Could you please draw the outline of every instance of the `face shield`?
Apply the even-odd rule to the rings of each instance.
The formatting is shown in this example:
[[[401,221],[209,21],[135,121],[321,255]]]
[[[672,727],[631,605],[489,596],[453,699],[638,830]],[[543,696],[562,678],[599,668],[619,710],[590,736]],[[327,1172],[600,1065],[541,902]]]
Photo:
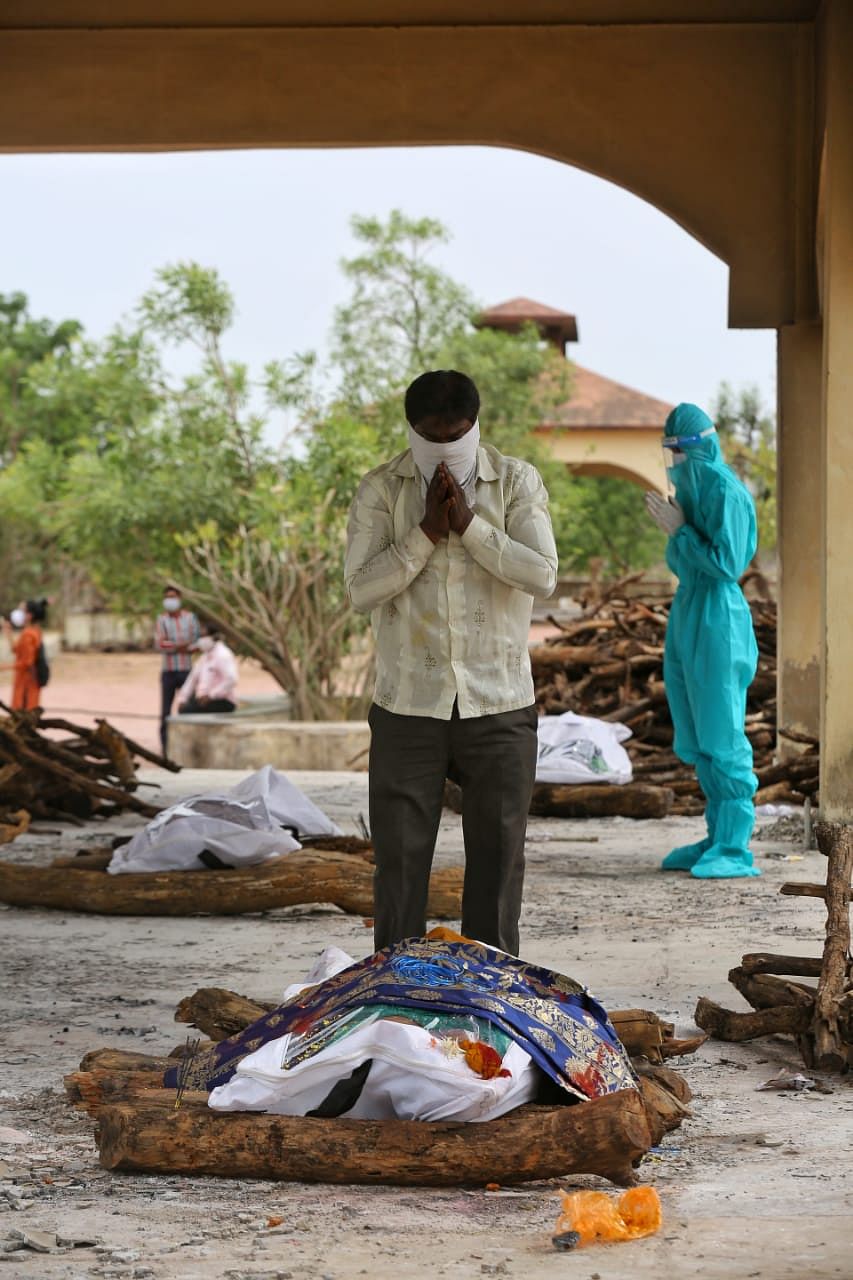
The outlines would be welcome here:
[[[688,446],[699,444],[704,439],[714,434],[716,429],[712,426],[700,432],[687,435],[664,436],[662,440],[663,459],[667,477],[669,491],[674,493],[674,483],[673,472],[674,468],[686,461],[688,457],[686,450]]]

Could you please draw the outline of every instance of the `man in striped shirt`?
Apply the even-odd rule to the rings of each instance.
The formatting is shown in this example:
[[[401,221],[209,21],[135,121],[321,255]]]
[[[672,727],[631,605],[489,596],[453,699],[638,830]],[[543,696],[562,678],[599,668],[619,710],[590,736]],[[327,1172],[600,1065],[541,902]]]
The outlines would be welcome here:
[[[200,630],[198,621],[194,613],[183,608],[181,592],[171,584],[164,589],[163,612],[158,616],[155,626],[155,648],[162,653],[160,741],[163,755],[167,755],[168,737],[168,719],[176,693],[188,678],[192,667],[191,650],[199,638]]]
[[[348,594],[356,610],[370,612],[377,650],[377,680],[369,720],[372,731],[369,766],[370,819],[375,850],[374,941],[376,949],[425,932],[428,883],[440,818],[445,777],[452,776],[463,786],[463,827],[466,859],[461,932],[517,956],[526,825],[537,759],[537,719],[528,648],[533,598],[550,596],[557,579],[557,556],[544,484],[534,466],[479,441],[479,394],[472,380],[458,371],[440,370],[422,374],[405,393],[410,449],[369,472],[362,482],[351,508],[345,571]]]

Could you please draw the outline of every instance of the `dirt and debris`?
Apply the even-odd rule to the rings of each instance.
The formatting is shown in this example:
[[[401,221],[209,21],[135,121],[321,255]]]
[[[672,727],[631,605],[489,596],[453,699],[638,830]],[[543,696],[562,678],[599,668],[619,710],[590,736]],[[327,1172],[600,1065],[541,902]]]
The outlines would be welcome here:
[[[371,949],[370,931],[361,920],[325,906],[234,918],[122,918],[0,908],[5,982],[0,989],[0,1241],[17,1229],[91,1241],[42,1253],[23,1248],[0,1254],[0,1279],[97,1280],[250,1280],[405,1280],[425,1276],[464,1280],[486,1274],[612,1280],[676,1272],[686,1280],[740,1276],[764,1280],[840,1280],[849,1274],[853,1087],[848,1077],[832,1077],[832,1091],[756,1091],[771,1076],[803,1069],[793,1042],[775,1038],[745,1045],[708,1043],[682,1066],[694,1094],[691,1118],[645,1159],[640,1176],[660,1192],[665,1222],[659,1236],[594,1255],[557,1253],[551,1243],[561,1184],[568,1190],[605,1186],[591,1176],[530,1186],[517,1192],[330,1187],[109,1174],[96,1164],[90,1120],[68,1104],[61,1081],[94,1043],[166,1054],[185,1038],[186,1026],[167,1031],[179,1000],[196,987],[222,984],[275,1001],[329,943],[361,956]],[[779,897],[783,880],[820,880],[827,863],[816,851],[791,866],[768,856],[791,845],[756,845],[760,880],[709,882],[659,873],[659,859],[672,845],[697,838],[699,819],[575,821],[533,818],[521,939],[524,957],[583,979],[610,1007],[653,1007],[676,1024],[676,1035],[693,1034],[692,1014],[698,995],[727,996],[726,961],[744,947],[810,955],[825,923],[823,901]],[[357,831],[354,815],[367,810],[365,774],[292,774],[294,780],[347,831]],[[19,837],[3,856],[33,864],[92,842],[92,827]],[[163,773],[142,774],[163,784],[162,803],[238,778],[235,774]],[[461,865],[461,823],[456,814],[443,814],[437,864]],[[99,838],[131,833],[143,820],[125,813],[98,825]],[[25,1136],[4,1143],[3,1129]]]

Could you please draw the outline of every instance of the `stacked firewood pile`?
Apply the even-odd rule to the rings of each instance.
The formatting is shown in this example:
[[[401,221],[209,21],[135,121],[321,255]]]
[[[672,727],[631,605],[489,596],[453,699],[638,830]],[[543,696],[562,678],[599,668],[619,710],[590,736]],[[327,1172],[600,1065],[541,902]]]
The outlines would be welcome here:
[[[839,824],[819,822],[816,827],[818,846],[827,859],[826,884],[787,882],[779,890],[786,896],[823,898],[828,912],[822,957],[810,957],[756,953],[744,954],[741,964],[729,972],[728,979],[752,1007],[752,1012],[731,1011],[706,998],[700,998],[694,1017],[698,1025],[718,1040],[738,1042],[776,1034],[794,1035],[807,1067],[840,1072],[853,1066],[853,964],[850,957],[850,906],[853,869],[853,828]],[[801,981],[805,978],[816,979],[817,983]]]
[[[669,603],[648,604],[620,596],[617,587],[582,618],[560,627],[561,634],[530,649],[538,710],[546,715],[570,711],[628,725],[634,737],[625,745],[632,760],[635,782],[667,789],[675,794],[671,813],[698,814],[704,810],[701,793],[692,768],[684,765],[673,753],[673,730],[663,682],[664,641],[669,612]],[[753,747],[759,786],[756,803],[800,803],[817,793],[819,765],[818,742],[780,727],[777,732],[805,747],[803,753],[779,764],[773,761],[777,730],[776,695],[776,606],[762,600],[751,604],[759,655],[758,671],[748,695],[746,731]]]
[[[136,756],[176,772],[180,767],[127,738],[102,719],[94,729],[74,724],[66,720],[41,716],[40,712],[15,712],[3,707],[7,714],[0,716],[0,843],[7,843],[27,829],[32,819],[56,819],[78,823],[93,817],[107,817],[127,809],[152,818],[160,810],[137,796]]]

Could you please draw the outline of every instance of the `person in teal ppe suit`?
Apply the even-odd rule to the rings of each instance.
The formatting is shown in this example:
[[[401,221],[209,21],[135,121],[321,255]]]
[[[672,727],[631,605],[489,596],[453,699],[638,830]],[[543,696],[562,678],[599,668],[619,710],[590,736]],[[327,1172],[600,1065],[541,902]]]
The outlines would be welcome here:
[[[649,492],[645,501],[651,517],[669,536],[665,558],[679,582],[670,615],[665,644],[664,680],[675,731],[674,750],[681,760],[693,765],[706,800],[707,836],[698,843],[674,848],[662,861],[663,870],[684,870],[699,878],[728,878],[760,875],[748,846],[754,824],[753,796],[756,789],[752,749],[744,731],[747,690],[755,675],[758,654],[750,610],[738,582],[756,552],[757,534],[754,501],[745,486],[724,463],[717,433],[710,418],[697,406],[683,402],[670,413],[663,432],[674,499]]]

